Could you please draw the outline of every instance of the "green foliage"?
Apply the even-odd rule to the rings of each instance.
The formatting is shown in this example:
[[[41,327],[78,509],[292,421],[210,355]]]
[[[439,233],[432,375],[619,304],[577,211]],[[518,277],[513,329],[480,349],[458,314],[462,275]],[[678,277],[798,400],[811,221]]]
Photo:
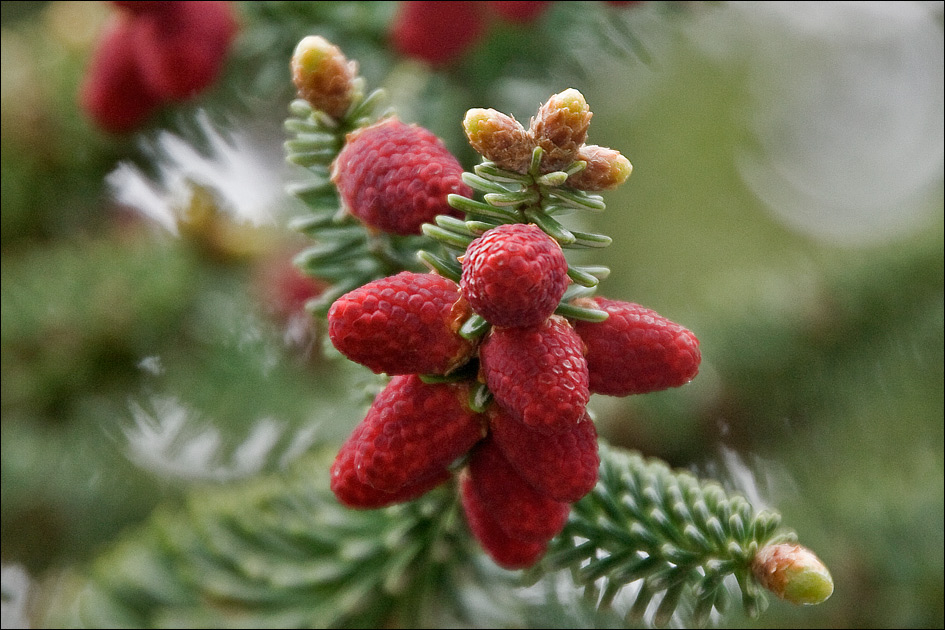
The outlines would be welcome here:
[[[373,280],[407,269],[420,269],[417,253],[420,246],[419,237],[367,232],[360,221],[341,209],[337,191],[330,179],[330,165],[344,145],[345,136],[354,129],[369,125],[386,114],[376,111],[384,99],[384,92],[377,90],[354,101],[346,115],[340,120],[336,120],[315,109],[304,100],[296,99],[290,105],[291,116],[285,123],[286,130],[295,136],[284,144],[288,162],[306,168],[310,179],[288,186],[288,192],[304,202],[311,212],[293,220],[290,227],[313,239],[316,243],[297,254],[296,263],[304,272],[330,283],[330,287],[309,304],[310,311],[319,316],[324,316],[333,301],[342,295]]]
[[[323,452],[299,460],[288,473],[254,479],[237,485],[196,490],[181,507],[166,506],[155,513],[146,525],[126,537],[95,561],[86,576],[75,575],[57,594],[58,601],[45,618],[45,625],[78,627],[376,627],[435,627],[441,623],[473,623],[472,602],[464,601],[463,587],[478,574],[483,588],[509,587],[509,578],[485,577],[472,559],[469,540],[459,515],[455,491],[450,487],[434,491],[415,502],[382,510],[352,511],[340,505],[328,488],[329,453]]]
[[[579,171],[584,167],[584,162],[575,162],[567,170],[540,174],[538,169],[543,150],[535,148],[529,173],[518,173],[498,168],[492,161],[484,160],[474,167],[474,173],[466,172],[463,176],[464,181],[477,192],[482,193],[483,202],[454,194],[448,195],[451,206],[465,213],[464,221],[447,216],[436,217],[435,224],[424,224],[423,233],[436,241],[441,246],[442,254],[421,250],[418,255],[431,269],[458,282],[461,275],[461,267],[457,261],[474,239],[495,226],[511,223],[533,223],[565,249],[589,249],[606,247],[611,241],[608,236],[566,229],[554,216],[580,210],[601,212],[606,208],[602,197],[563,185],[569,175]],[[600,280],[609,276],[609,269],[602,266],[579,266],[568,264],[568,275],[572,282],[555,312],[568,317],[600,322],[607,317],[602,310],[570,304],[573,299],[592,295]]]
[[[294,48],[304,36],[318,34],[342,47],[350,58],[358,59],[360,72],[374,84],[388,72],[393,60],[386,46],[386,29],[397,3],[375,1],[361,2],[341,2],[287,1],[261,2],[247,1],[237,3],[244,24],[235,53],[235,63],[230,64],[229,76],[222,82],[229,95],[239,98],[250,96],[249,102],[261,99],[269,103],[274,102],[273,95],[282,95],[284,103],[294,97],[288,63]]]
[[[666,626],[681,606],[689,623],[705,626],[713,609],[727,613],[731,594],[725,578],[733,575],[740,586],[743,604],[749,615],[756,616],[767,606],[765,596],[751,575],[750,564],[758,550],[771,543],[795,540],[793,532],[776,533],[782,518],[774,511],[757,512],[742,495],[728,493],[716,482],[699,480],[687,472],[673,471],[662,461],[602,445],[600,479],[594,490],[575,505],[565,530],[554,540],[542,563],[543,570],[570,569],[574,580],[600,608],[609,608],[626,585],[638,586],[626,616],[628,622],[641,623],[652,601],[658,600],[651,622],[657,626]]]
[[[2,273],[2,321],[0,339],[3,345],[3,411],[59,409],[81,391],[114,374],[128,372],[161,339],[171,333],[199,290],[194,261],[172,250],[142,247],[135,239],[121,246],[108,239],[88,239],[73,243],[64,243],[6,261]],[[178,296],[177,300],[166,299],[171,294]]]
[[[323,450],[298,460],[288,471],[230,485],[195,489],[182,505],[164,505],[137,531],[129,533],[93,562],[88,572],[58,579],[43,625],[72,627],[441,627],[443,623],[482,624],[483,615],[508,623],[501,610],[485,612],[470,594],[503,601],[524,584],[513,573],[497,570],[474,545],[461,517],[452,482],[410,503],[379,510],[354,511],[341,506],[327,487],[331,452]],[[733,595],[725,578],[735,575],[746,611],[756,615],[766,602],[748,568],[756,551],[769,543],[794,539],[793,532],[777,532],[781,517],[770,510],[757,513],[742,496],[724,491],[717,483],[700,481],[683,471],[673,471],[661,462],[604,445],[600,480],[595,490],[575,505],[565,531],[553,541],[546,558],[523,579],[532,582],[566,568],[603,616],[625,586],[640,581],[641,585],[626,615],[628,622],[641,623],[649,604],[662,594],[652,620],[656,626],[666,625],[679,608],[688,620],[703,626],[713,608],[726,612]],[[559,595],[549,590],[541,607],[559,605]]]

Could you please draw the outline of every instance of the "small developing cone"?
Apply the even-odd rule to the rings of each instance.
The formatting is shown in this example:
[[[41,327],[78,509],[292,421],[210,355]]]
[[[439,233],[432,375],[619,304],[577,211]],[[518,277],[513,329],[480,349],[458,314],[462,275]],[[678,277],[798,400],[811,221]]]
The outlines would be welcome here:
[[[464,129],[471,146],[481,155],[496,164],[499,168],[524,174],[529,166],[535,143],[523,126],[512,117],[493,109],[474,108],[467,111],[463,124]]]
[[[585,161],[587,165],[583,170],[571,176],[567,181],[569,186],[586,191],[600,191],[616,189],[626,181],[632,172],[632,165],[629,160],[616,150],[595,145],[584,145],[579,149],[576,159]]]
[[[536,117],[531,120],[529,132],[544,152],[541,165],[542,174],[564,169],[576,159],[580,148],[586,141],[589,124],[592,114],[584,97],[577,89],[571,88],[554,95],[540,108]]]
[[[828,570],[821,560],[807,548],[796,544],[776,544],[766,546],[759,550],[752,562],[752,571],[756,579],[766,588],[781,598],[798,605],[820,604],[831,596],[834,587],[832,578]]]
[[[314,108],[322,111],[336,119],[343,117],[357,94],[357,88],[355,80],[357,76],[357,63],[346,58],[339,48],[320,36],[307,36],[300,41],[295,50],[291,59],[292,78],[300,97],[309,102]]]

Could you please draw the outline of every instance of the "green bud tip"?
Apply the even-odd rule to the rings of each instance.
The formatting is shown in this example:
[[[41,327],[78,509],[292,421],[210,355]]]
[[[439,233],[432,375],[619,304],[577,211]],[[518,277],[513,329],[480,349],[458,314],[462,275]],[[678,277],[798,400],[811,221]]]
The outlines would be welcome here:
[[[827,568],[815,554],[803,546],[794,544],[776,544],[765,546],[759,550],[752,562],[752,571],[756,579],[766,588],[782,599],[798,605],[811,605],[821,603],[830,597],[834,590],[833,580]]]
[[[557,107],[562,108],[566,108],[575,113],[582,113],[589,110],[586,100],[581,92],[573,88],[569,88],[552,97]]]
[[[292,56],[292,63],[297,66],[304,72],[317,72],[325,62],[325,60],[331,57],[333,53],[337,48],[321,36],[306,36],[298,43]]]
[[[483,132],[486,125],[490,120],[490,111],[482,108],[474,108],[468,110],[464,118],[463,123],[464,128],[468,136],[472,136],[477,135]]]

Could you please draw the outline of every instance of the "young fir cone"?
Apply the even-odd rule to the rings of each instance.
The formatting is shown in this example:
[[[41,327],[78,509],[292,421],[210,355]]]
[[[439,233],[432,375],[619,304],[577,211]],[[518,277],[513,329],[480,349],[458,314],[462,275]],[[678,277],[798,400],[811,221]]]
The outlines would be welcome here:
[[[579,301],[584,305],[606,311],[609,316],[604,322],[575,321],[574,328],[586,346],[586,354],[591,392],[615,396],[623,396],[653,392],[686,384],[697,374],[701,359],[698,338],[687,329],[638,304],[597,297]]]
[[[482,2],[429,0],[409,0],[399,3],[391,25],[390,34],[391,45],[399,54],[439,67],[449,64],[459,59],[477,44],[485,36],[488,26],[488,15],[482,8]]]
[[[578,90],[571,88],[553,96],[541,106],[536,117],[531,120],[529,132],[543,152],[540,172],[547,173],[564,169],[576,159],[580,148],[586,141],[589,124],[592,114],[584,97]]]
[[[420,234],[422,225],[442,214],[460,217],[461,213],[450,206],[447,200],[449,193],[472,198],[472,189],[462,181],[463,168],[438,137],[429,131],[414,124],[408,125],[392,117],[352,132],[347,136],[345,145],[331,166],[331,181],[336,185],[344,208],[368,226],[386,232],[399,235]]]
[[[523,569],[532,566],[544,555],[547,549],[547,542],[525,542],[508,536],[503,530],[475,491],[468,469],[464,469],[459,475],[460,495],[461,503],[468,527],[483,549],[499,566],[509,570]]]
[[[503,19],[507,21],[519,24],[528,24],[536,20],[547,10],[551,8],[552,2],[548,1],[537,1],[533,0],[527,1],[504,1],[494,0],[487,3],[491,11]]]
[[[632,172],[632,165],[627,158],[615,150],[595,145],[584,145],[579,149],[576,159],[585,161],[587,165],[584,169],[568,178],[567,184],[574,188],[591,192],[616,189],[626,181]]]
[[[356,61],[349,61],[339,48],[320,36],[306,36],[298,44],[291,59],[292,79],[299,97],[309,102],[314,108],[323,112],[336,119],[343,118],[358,92],[356,81],[358,69]]]
[[[570,431],[584,419],[590,395],[588,384],[588,366],[583,354],[584,345],[580,337],[563,317],[552,315],[536,326],[509,328],[494,327],[480,346],[480,375],[492,393],[496,402],[517,419],[535,430],[546,434]]]
[[[504,224],[488,230],[469,245],[463,258],[460,285],[462,292],[475,312],[494,325],[509,327],[533,326],[539,324],[555,311],[568,285],[568,264],[559,244],[533,224]]]
[[[563,529],[570,511],[570,504],[554,500],[539,493],[517,473],[491,438],[487,437],[476,445],[469,456],[468,469],[472,490],[503,532],[512,539],[530,543],[546,543]]]
[[[268,316],[281,325],[289,329],[305,328],[314,330],[315,320],[305,307],[308,302],[322,294],[329,287],[328,283],[306,273],[292,261],[297,253],[294,249],[279,249],[260,258],[254,267],[251,283],[252,292]]]
[[[468,361],[476,351],[476,343],[459,335],[458,330],[473,311],[462,296],[458,285],[451,280],[435,274],[404,271],[366,284],[338,298],[332,305],[327,314],[329,336],[335,348],[350,359],[367,367],[376,373],[398,374],[447,374]]]
[[[535,142],[524,127],[515,118],[493,109],[474,108],[467,111],[463,125],[468,140],[474,150],[487,159],[495,163],[499,168],[520,173],[527,173],[530,164]]]
[[[386,492],[395,492],[404,486],[412,485],[438,473],[473,447],[486,434],[486,419],[470,409],[467,403],[470,389],[470,382],[429,384],[424,382],[416,375],[395,376],[376,398],[362,423],[364,427],[356,440],[346,443],[345,448],[355,450],[354,464],[359,481]]]
[[[121,134],[131,132],[145,123],[164,103],[164,98],[146,83],[136,58],[135,49],[141,29],[140,22],[133,17],[119,13],[112,17],[94,53],[89,67],[82,81],[79,94],[79,105],[98,127],[110,133]]]
[[[135,19],[141,21],[141,28],[137,33],[135,50],[144,80],[162,97],[171,101],[181,101],[192,97],[213,83],[223,69],[230,46],[239,29],[233,5],[228,1],[215,0],[200,2],[173,1],[164,3],[160,9],[135,13]]]
[[[545,434],[530,428],[512,416],[498,405],[493,405],[488,413],[491,438],[517,473],[542,495],[561,502],[574,503],[591,491],[597,482],[599,464],[598,445],[596,427],[588,415],[568,430],[552,434]]]
[[[172,9],[173,2],[169,2],[165,0],[111,0],[107,3],[117,8],[132,14],[151,14],[167,12]]]
[[[362,433],[368,432],[369,426],[361,422],[356,428],[339,452],[330,469],[330,488],[340,502],[346,506],[355,509],[375,509],[413,500],[445,482],[452,476],[450,471],[444,467],[424,478],[402,486],[394,492],[385,492],[359,480],[355,463],[356,449],[348,445],[360,443]]]

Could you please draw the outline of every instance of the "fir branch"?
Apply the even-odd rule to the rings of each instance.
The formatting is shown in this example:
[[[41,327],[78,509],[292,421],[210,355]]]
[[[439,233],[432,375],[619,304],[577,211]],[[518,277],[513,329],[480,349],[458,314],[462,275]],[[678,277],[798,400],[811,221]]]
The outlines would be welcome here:
[[[299,255],[296,262],[306,274],[336,284],[307,306],[315,315],[324,316],[333,301],[342,294],[375,280],[406,270],[421,272],[425,264],[439,270],[441,257],[429,258],[420,248],[430,243],[427,235],[399,235],[367,228],[343,207],[331,176],[331,167],[352,131],[374,124],[393,113],[381,107],[387,96],[382,89],[364,95],[364,79],[359,76],[347,76],[351,88],[350,101],[343,113],[332,115],[318,108],[318,100],[295,99],[289,106],[290,116],[284,123],[285,130],[293,136],[283,144],[287,161],[309,170],[309,181],[290,184],[286,190],[308,206],[312,214],[294,219],[291,225],[317,242]],[[298,85],[304,85],[306,74],[352,71],[340,51],[323,39],[311,37],[300,43],[293,58],[293,62],[308,52],[317,51],[300,75],[293,76]],[[428,227],[442,240],[447,241],[452,248],[462,251],[475,236],[467,229]]]
[[[738,583],[745,611],[754,616],[766,605],[763,587],[795,602],[813,603],[829,596],[833,584],[819,560],[799,546],[778,546],[795,538],[792,532],[775,535],[781,517],[771,512],[756,513],[741,495],[727,495],[718,484],[702,483],[686,473],[674,472],[660,462],[647,462],[637,455],[621,453],[603,447],[599,481],[594,491],[573,506],[571,518],[540,564],[546,572],[569,568],[576,582],[599,608],[610,608],[628,583],[637,585],[626,619],[663,626],[679,615],[704,626],[714,610],[724,611],[732,582]],[[594,146],[584,152],[584,128],[575,120],[572,131],[579,148],[547,143],[549,161],[543,164],[543,149],[540,142],[532,148],[529,166],[518,173],[520,152],[508,160],[502,143],[484,133],[489,127],[483,120],[467,129],[474,148],[483,147],[484,162],[463,179],[481,197],[481,201],[454,194],[447,196],[451,207],[465,214],[464,220],[443,217],[423,226],[423,235],[436,241],[446,253],[415,252],[417,258],[433,270],[457,281],[461,275],[461,254],[490,224],[531,222],[562,246],[599,247],[609,244],[607,236],[572,232],[552,216],[577,210],[600,212],[606,208],[602,198],[587,191],[609,190],[621,184],[630,173],[630,163],[616,152]],[[419,541],[399,539],[396,552],[389,554],[359,539],[353,547],[341,546],[342,557],[366,564],[345,578],[343,601],[361,599],[367,590],[380,588],[375,574],[387,572],[380,584],[408,588],[390,569],[411,563]],[[361,124],[367,119],[330,118],[314,110],[305,122],[286,125],[297,137],[285,145],[289,160],[307,167],[324,182],[336,147],[326,142],[330,131]],[[301,255],[304,268],[317,275],[321,264],[340,269],[347,263],[353,270],[373,253],[396,249],[395,241],[369,238],[317,245]],[[588,295],[610,271],[606,268],[568,266],[568,277]],[[604,320],[608,313],[562,301],[557,312],[592,321]],[[315,219],[299,223],[317,240],[325,225],[326,206],[315,208]],[[464,336],[479,335],[489,327],[471,319],[463,329]],[[548,125],[568,125],[567,119],[548,117]],[[322,187],[314,186],[313,198],[323,203]],[[296,115],[304,114],[302,105],[292,105]],[[358,282],[362,279],[349,273],[348,282]],[[359,111],[356,102],[347,111]],[[330,617],[332,624],[343,617]]]
[[[606,209],[602,197],[566,186],[568,176],[584,167],[584,162],[574,162],[566,170],[541,174],[542,148],[535,147],[528,172],[520,173],[504,169],[485,158],[474,167],[475,173],[465,172],[463,178],[465,183],[482,195],[482,201],[453,194],[448,196],[449,205],[465,214],[465,221],[447,217],[437,218],[437,225],[427,224],[423,227],[424,234],[438,242],[444,248],[454,250],[461,254],[477,236],[501,223],[533,223],[563,248],[601,248],[610,245],[611,239],[605,235],[570,230],[551,215],[578,210],[598,212]],[[600,266],[581,268],[569,264],[568,275],[575,284],[593,288],[610,273],[608,269]],[[569,317],[591,321],[604,321],[608,315],[602,310],[571,305],[568,297],[562,300],[556,312]],[[449,260],[422,250],[418,255],[431,268],[458,281],[461,269]]]
[[[308,181],[290,183],[285,190],[308,206],[310,213],[294,219],[289,225],[313,239],[316,243],[299,253],[295,263],[308,275],[333,283],[333,287],[308,304],[314,315],[324,316],[333,301],[345,293],[376,279],[407,269],[417,271],[423,269],[417,258],[422,238],[369,232],[362,223],[343,209],[330,174],[330,166],[344,145],[347,134],[354,129],[372,124],[389,113],[379,109],[385,97],[382,90],[376,90],[365,96],[356,94],[345,116],[339,119],[332,118],[302,99],[295,99],[289,106],[290,116],[284,123],[285,130],[295,136],[284,143],[287,162],[306,168],[309,174]]]
[[[688,618],[684,621],[704,627],[713,609],[724,612],[730,595],[728,591],[732,575],[740,588],[743,605],[750,616],[757,616],[767,604],[762,583],[781,597],[800,603],[818,603],[831,595],[833,582],[820,561],[792,565],[794,585],[771,588],[771,580],[755,578],[766,573],[756,565],[782,543],[794,543],[797,534],[780,529],[780,514],[767,510],[758,512],[740,495],[726,493],[717,482],[701,482],[687,472],[673,471],[663,461],[643,459],[639,454],[617,450],[601,443],[600,480],[593,491],[573,506],[570,519],[562,533],[552,541],[546,556],[532,572],[532,579],[542,574],[569,568],[573,579],[600,608],[611,608],[618,593],[636,591],[626,615],[629,622],[647,621],[657,626],[665,626],[677,613]],[[785,589],[809,587],[809,600],[791,599]],[[804,561],[814,556],[796,545],[786,546],[803,550]],[[650,619],[644,618],[653,603],[654,610]]]
[[[284,468],[294,459],[308,450],[317,440],[317,426],[313,424],[294,429],[272,418],[263,418],[253,423],[240,442],[232,446],[218,426],[200,417],[197,411],[173,396],[156,396],[142,403],[131,402],[131,412],[134,422],[121,430],[127,442],[128,457],[138,466],[165,479],[220,482],[249,477],[262,471]]]
[[[414,502],[380,510],[351,511],[339,504],[327,487],[327,452],[299,460],[288,474],[258,478],[242,484],[194,491],[180,511],[167,506],[154,514],[150,521],[99,557],[84,576],[78,576],[51,601],[42,625],[77,627],[435,627],[441,623],[470,625],[482,614],[468,598],[470,580],[488,590],[510,589],[511,582],[477,560],[459,514],[455,490],[448,485]]]
[[[379,510],[350,510],[339,504],[327,486],[330,453],[323,451],[298,459],[286,473],[258,477],[239,484],[195,489],[180,509],[165,505],[144,525],[97,558],[85,574],[58,581],[57,590],[46,590],[43,625],[77,627],[434,627],[445,622],[480,625],[483,613],[468,596],[472,593],[503,599],[514,595],[514,573],[499,571],[474,547],[460,517],[455,489],[450,483],[415,501]],[[594,491],[573,506],[571,518],[540,564],[521,577],[554,581],[556,572],[566,568],[599,612],[609,614],[628,585],[639,583],[626,619],[661,626],[677,615],[704,626],[714,608],[724,614],[733,575],[737,580],[746,610],[757,615],[767,602],[752,569],[762,550],[776,550],[796,537],[789,531],[779,531],[780,517],[769,510],[756,513],[746,499],[642,456],[601,445],[600,481]],[[808,587],[823,567],[794,563],[804,579],[785,571],[769,574]],[[503,614],[520,614],[511,601]],[[814,581],[822,596],[825,581]]]

